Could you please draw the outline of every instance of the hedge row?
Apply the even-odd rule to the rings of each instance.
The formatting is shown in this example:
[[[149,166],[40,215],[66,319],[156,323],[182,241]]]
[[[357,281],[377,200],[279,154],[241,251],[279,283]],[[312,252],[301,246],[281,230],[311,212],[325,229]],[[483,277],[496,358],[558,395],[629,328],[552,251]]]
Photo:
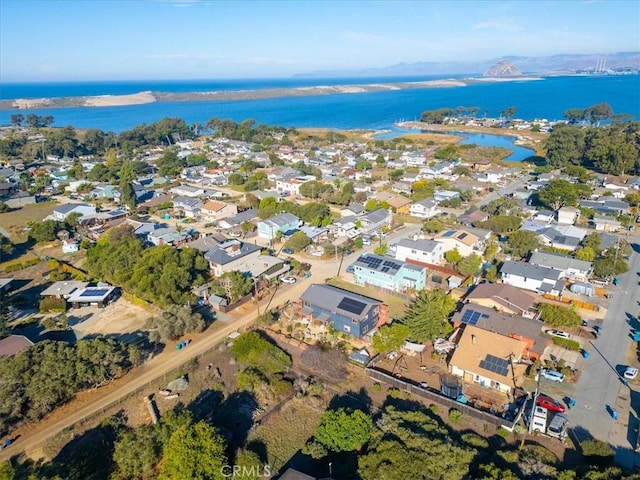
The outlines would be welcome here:
[[[34,258],[21,263],[16,263],[6,266],[2,271],[6,273],[12,272],[20,270],[39,264],[41,260],[38,258]]]
[[[552,337],[552,339],[553,343],[569,350],[575,351],[579,351],[581,347],[580,343],[574,340],[567,339],[556,337]]]

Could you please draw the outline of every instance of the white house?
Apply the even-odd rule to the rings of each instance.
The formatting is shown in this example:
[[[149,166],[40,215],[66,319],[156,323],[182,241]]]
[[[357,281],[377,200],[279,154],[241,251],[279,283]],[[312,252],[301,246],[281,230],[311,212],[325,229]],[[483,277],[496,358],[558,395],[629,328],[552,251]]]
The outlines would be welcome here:
[[[580,217],[580,210],[574,207],[565,206],[558,209],[557,214],[557,218],[558,224],[567,225],[573,225]]]
[[[186,185],[179,185],[181,186],[174,187],[170,189],[171,193],[179,196],[192,197],[192,198],[197,197],[203,196],[205,193],[204,189],[190,186]]]
[[[80,203],[68,203],[66,204],[60,205],[54,208],[52,215],[53,219],[57,221],[63,221],[70,215],[74,213],[78,213],[82,216],[96,214],[96,207],[88,204]]]
[[[438,215],[443,212],[438,208],[437,202],[429,198],[424,199],[416,202],[411,205],[408,213],[412,216],[422,218],[430,218],[434,217]]]
[[[542,252],[538,251],[532,253],[529,259],[529,263],[538,266],[556,269],[561,271],[561,278],[566,278],[575,281],[586,281],[592,273],[592,263],[587,261],[579,260],[569,256],[550,252]]]
[[[562,271],[557,269],[539,266],[524,262],[506,261],[502,266],[500,272],[503,283],[516,287],[541,293],[549,293],[557,296],[561,295],[564,288],[564,283],[562,279]]]
[[[419,239],[417,240],[403,239],[397,242],[395,259],[403,261],[412,260],[437,265],[442,262],[444,255],[444,244],[442,243],[431,240]]]

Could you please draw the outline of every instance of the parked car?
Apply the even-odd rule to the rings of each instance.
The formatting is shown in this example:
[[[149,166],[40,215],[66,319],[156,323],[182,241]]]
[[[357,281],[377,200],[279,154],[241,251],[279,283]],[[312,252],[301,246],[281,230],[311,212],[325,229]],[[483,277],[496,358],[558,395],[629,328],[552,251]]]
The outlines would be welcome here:
[[[347,267],[346,272],[349,273],[353,274],[354,272],[354,267],[352,264]]]
[[[547,395],[543,394],[539,394],[536,398],[536,404],[545,408],[550,411],[562,413],[566,412],[565,411],[565,406],[551,397]]]
[[[281,278],[281,281],[286,284],[292,284],[296,283],[296,279],[295,278],[290,276],[286,276]]]
[[[564,382],[565,376],[565,375],[560,372],[555,371],[551,370],[544,369],[540,371],[540,375],[544,378],[553,381],[560,383]]]
[[[294,253],[293,249],[289,248],[284,248],[282,251],[284,254],[291,255]]]
[[[322,257],[324,254],[325,253],[321,250],[314,250],[316,251],[312,251],[311,255],[318,257]]]
[[[552,329],[550,329],[545,331],[546,334],[553,336],[566,339],[569,339],[570,337],[569,333],[563,331]]]
[[[237,238],[242,236],[242,233],[237,231],[232,231],[227,234],[231,237],[233,237]]]
[[[631,380],[635,380],[637,376],[639,371],[638,368],[632,367],[627,367],[624,373],[624,377],[627,379]]]
[[[343,251],[343,255],[351,255],[353,253],[351,249],[347,248],[344,248]]]

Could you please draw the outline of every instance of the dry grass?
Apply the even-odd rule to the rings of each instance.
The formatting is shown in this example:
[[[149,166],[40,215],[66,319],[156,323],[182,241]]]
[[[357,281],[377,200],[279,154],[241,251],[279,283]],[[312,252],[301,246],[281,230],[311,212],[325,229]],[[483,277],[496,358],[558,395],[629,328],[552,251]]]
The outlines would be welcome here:
[[[402,318],[407,310],[407,302],[403,299],[394,295],[351,283],[335,278],[331,278],[327,283],[336,287],[372,298],[382,301],[389,306],[390,314],[391,318]]]
[[[268,464],[276,469],[280,468],[303,447],[306,442],[313,434],[319,423],[325,408],[312,407],[306,399],[295,399],[291,400],[279,413],[274,415],[249,435],[248,443],[255,442],[263,443],[266,448]]]
[[[28,234],[22,229],[30,222],[39,222],[52,213],[54,208],[58,205],[57,202],[48,202],[26,205],[20,208],[4,213],[0,214],[0,225],[9,232],[12,242],[22,242],[26,240]]]

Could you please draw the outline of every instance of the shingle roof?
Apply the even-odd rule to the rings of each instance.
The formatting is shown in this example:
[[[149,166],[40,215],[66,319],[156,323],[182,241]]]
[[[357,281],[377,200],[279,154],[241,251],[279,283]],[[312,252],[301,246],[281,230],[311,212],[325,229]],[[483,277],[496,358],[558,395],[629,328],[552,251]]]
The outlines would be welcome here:
[[[228,263],[239,259],[254,252],[261,250],[260,246],[239,241],[240,240],[230,240],[226,242],[215,246],[210,250],[204,254],[205,258],[210,262],[220,265],[224,265]]]
[[[302,301],[329,311],[334,312],[347,317],[362,320],[366,318],[370,309],[375,306],[383,304],[381,301],[370,298],[329,285],[323,284],[311,284],[301,296]],[[365,305],[363,309],[359,315],[344,309],[338,307],[345,298],[354,300]]]
[[[407,239],[402,239],[396,243],[399,246],[409,248],[424,252],[433,252],[437,247],[442,245],[441,243],[433,240],[419,239],[415,240]]]
[[[505,306],[510,309],[514,309],[514,305],[518,309],[525,311],[529,310],[533,305],[535,301],[535,296],[523,290],[504,283],[484,283],[476,286],[466,297],[468,300],[481,299],[491,299],[497,303]]]
[[[461,320],[472,312],[476,312],[480,314],[474,326],[481,329],[509,337],[525,337],[534,341],[531,351],[539,354],[543,353],[550,340],[541,331],[542,324],[537,320],[526,318],[518,315],[497,311],[493,308],[486,307],[475,304],[466,304],[461,311],[455,314],[451,320],[455,323],[466,323]]]
[[[536,265],[564,270],[571,268],[582,271],[590,271],[592,264],[591,262],[579,260],[572,257],[551,252],[533,252],[529,260],[529,263]]]
[[[542,281],[545,279],[557,281],[559,279],[562,272],[556,269],[539,266],[523,262],[507,261],[502,266],[500,270],[501,274],[508,274]]]

